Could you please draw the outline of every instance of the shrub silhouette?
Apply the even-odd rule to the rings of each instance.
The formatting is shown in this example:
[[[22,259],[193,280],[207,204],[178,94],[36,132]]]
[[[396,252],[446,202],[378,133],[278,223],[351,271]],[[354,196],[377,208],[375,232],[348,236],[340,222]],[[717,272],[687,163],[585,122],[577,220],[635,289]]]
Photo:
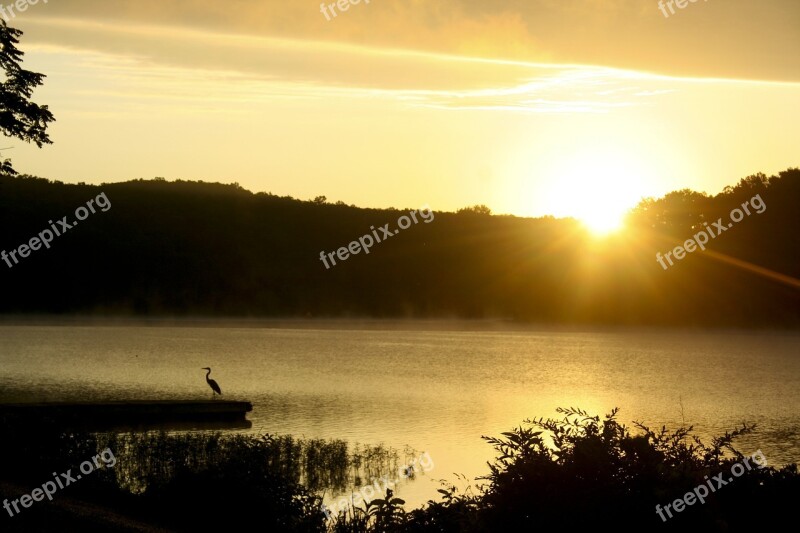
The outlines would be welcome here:
[[[800,494],[800,477],[795,464],[782,469],[753,467],[706,498],[706,504],[695,503],[665,522],[655,513],[655,505],[667,505],[721,472],[728,480],[731,467],[746,457],[733,446],[735,438],[752,432],[756,427],[746,425],[713,439],[708,446],[694,435],[692,427],[655,430],[636,422],[637,434],[617,421],[618,408],[602,419],[575,408],[559,408],[562,419],[534,419],[500,437],[483,437],[498,454],[484,480],[488,482],[478,496],[457,495],[453,486],[441,491],[445,498],[443,503],[430,502],[427,508],[413,512],[405,531],[529,531],[551,528],[572,530],[605,527],[618,531],[746,531],[778,525],[793,519],[792,503]]]
[[[408,512],[390,490],[384,497],[354,508],[326,523],[320,506],[322,499],[302,482],[326,484],[338,477],[300,475],[296,462],[300,457],[317,468],[337,458],[344,470],[357,454],[346,460],[336,443],[304,442],[270,436],[170,435],[160,434],[104,436],[28,434],[2,440],[3,479],[35,487],[51,471],[61,471],[109,445],[116,453],[116,468],[99,470],[62,496],[89,501],[131,516],[181,531],[214,528],[236,531],[257,523],[271,531],[392,532],[466,532],[607,529],[618,531],[744,531],[777,529],[794,518],[794,506],[800,495],[800,476],[796,464],[779,468],[754,462],[734,480],[730,468],[748,458],[733,446],[736,439],[756,429],[746,424],[704,444],[689,427],[652,429],[637,421],[631,429],[617,421],[617,408],[602,418],[574,408],[559,408],[560,419],[532,419],[498,437],[482,437],[497,452],[487,475],[465,490],[444,481],[440,501],[431,501],[422,508]],[[722,473],[726,483],[695,504],[663,522],[656,512],[656,505],[666,506]],[[36,511],[3,522],[14,530],[30,530],[49,524],[48,503],[41,503]],[[121,487],[134,487],[139,479],[144,490],[132,492]],[[0,498],[19,495],[16,489]]]

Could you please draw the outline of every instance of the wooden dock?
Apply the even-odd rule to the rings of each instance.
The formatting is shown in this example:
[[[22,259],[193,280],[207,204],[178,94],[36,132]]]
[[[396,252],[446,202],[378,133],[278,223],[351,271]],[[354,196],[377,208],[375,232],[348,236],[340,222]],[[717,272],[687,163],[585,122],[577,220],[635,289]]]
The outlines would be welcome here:
[[[251,424],[246,418],[246,413],[252,411],[252,403],[243,401],[211,400],[206,401],[186,400],[166,401],[129,401],[94,403],[86,402],[77,403],[63,402],[8,404],[0,404],[0,424],[6,427],[23,428],[51,428],[96,431],[103,431],[127,429],[227,429],[248,428]]]

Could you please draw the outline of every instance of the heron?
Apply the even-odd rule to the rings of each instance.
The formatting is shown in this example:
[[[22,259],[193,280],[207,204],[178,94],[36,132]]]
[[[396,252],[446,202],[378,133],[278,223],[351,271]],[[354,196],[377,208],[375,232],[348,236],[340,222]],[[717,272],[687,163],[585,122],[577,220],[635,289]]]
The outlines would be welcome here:
[[[210,379],[209,376],[211,371],[211,367],[204,367],[203,370],[207,370],[206,380],[208,384],[211,388],[213,392],[212,398],[214,398],[216,394],[222,395],[221,389],[218,384],[214,379]]]

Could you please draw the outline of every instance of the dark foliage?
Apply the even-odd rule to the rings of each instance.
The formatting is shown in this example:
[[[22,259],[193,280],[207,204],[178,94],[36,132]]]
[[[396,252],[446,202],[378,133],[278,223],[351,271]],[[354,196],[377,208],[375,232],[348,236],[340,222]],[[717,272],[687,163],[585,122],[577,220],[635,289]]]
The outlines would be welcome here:
[[[563,419],[536,419],[498,437],[483,437],[497,453],[487,476],[465,490],[444,482],[440,501],[431,501],[421,509],[406,511],[390,489],[384,497],[349,510],[326,523],[319,495],[302,485],[294,463],[303,455],[308,463],[315,454],[295,448],[296,441],[285,438],[207,434],[164,434],[80,435],[40,431],[1,440],[0,498],[15,498],[50,479],[51,472],[63,472],[108,447],[116,456],[115,468],[102,468],[59,493],[54,505],[44,501],[14,518],[1,518],[3,531],[108,530],[77,512],[64,513],[63,505],[76,501],[88,503],[115,516],[181,531],[212,530],[239,531],[254,524],[269,531],[394,532],[472,532],[607,529],[615,531],[745,531],[779,530],[777,525],[793,521],[794,505],[800,495],[800,475],[795,464],[776,469],[762,453],[756,462],[753,449],[744,455],[733,444],[738,437],[755,430],[747,424],[706,444],[693,435],[692,427],[652,429],[637,422],[633,431],[617,421],[617,410],[603,418],[572,408],[559,410]],[[656,505],[666,506],[720,474],[729,479],[734,465],[743,465],[750,455],[750,468],[742,468],[735,478],[664,522],[656,512]],[[308,442],[309,447],[321,449],[320,443]]]
[[[352,449],[343,441],[305,440],[273,435],[223,435],[216,433],[166,433],[80,434],[45,428],[12,431],[0,424],[7,437],[0,441],[0,500],[18,498],[53,478],[52,472],[78,474],[78,465],[106,449],[111,450],[115,460],[112,468],[101,468],[57,492],[54,505],[44,500],[12,517],[0,513],[0,531],[61,531],[58,520],[63,518],[73,523],[81,513],[72,506],[66,514],[62,507],[74,501],[87,502],[104,512],[108,510],[123,519],[158,525],[175,531],[242,530],[254,523],[269,531],[324,531],[326,527],[320,493],[351,490],[366,473],[381,474],[396,470],[397,452],[382,446],[358,446]],[[104,530],[97,524],[91,526],[96,513],[86,523],[94,530]]]
[[[553,530],[576,531],[601,529],[611,531],[714,531],[737,532],[779,530],[794,519],[793,503],[800,497],[800,475],[795,464],[778,469],[766,465],[766,458],[760,454],[761,465],[750,459],[751,468],[741,468],[742,473],[724,486],[708,493],[704,504],[697,501],[664,521],[656,512],[656,505],[670,504],[722,473],[727,481],[735,464],[744,465],[745,456],[732,445],[736,438],[755,429],[746,425],[705,445],[687,428],[653,430],[639,423],[635,434],[616,420],[617,409],[602,420],[579,409],[558,409],[564,419],[532,420],[499,438],[483,437],[494,447],[497,457],[490,465],[490,474],[483,480],[489,483],[474,492],[461,493],[453,484],[442,488],[442,502],[430,502],[425,508],[408,513],[396,510],[392,527],[378,527],[376,522],[369,531],[423,532],[476,532]]]
[[[29,177],[0,176],[0,250],[13,250],[65,215],[72,220],[74,210],[103,191],[113,205],[108,212],[99,212],[11,268],[0,261],[0,313],[75,313],[142,316],[391,317],[501,318],[539,322],[794,327],[800,323],[800,290],[718,259],[723,254],[793,278],[800,278],[800,241],[794,233],[800,222],[800,170],[792,169],[773,177],[750,177],[714,197],[682,191],[642,203],[629,219],[631,230],[598,245],[574,220],[532,219],[492,215],[475,208],[458,213],[436,213],[433,222],[418,224],[327,271],[318,257],[321,251],[334,251],[384,223],[394,224],[403,211],[366,209],[252,193],[237,186],[196,182],[138,181],[98,186],[70,185]],[[762,215],[753,214],[709,244],[709,252],[694,252],[665,272],[655,260],[656,252],[666,252],[695,234],[698,222],[720,218],[757,193],[768,207]]]
[[[0,19],[0,67],[4,75],[4,80],[0,85],[0,131],[3,135],[34,143],[41,148],[43,144],[50,144],[51,140],[46,132],[48,125],[56,119],[45,105],[39,105],[32,102],[33,89],[42,84],[45,76],[22,68],[21,63],[24,54],[16,46],[22,33],[20,30],[7,26],[5,20]],[[9,159],[0,161],[0,172],[8,174],[17,174]]]

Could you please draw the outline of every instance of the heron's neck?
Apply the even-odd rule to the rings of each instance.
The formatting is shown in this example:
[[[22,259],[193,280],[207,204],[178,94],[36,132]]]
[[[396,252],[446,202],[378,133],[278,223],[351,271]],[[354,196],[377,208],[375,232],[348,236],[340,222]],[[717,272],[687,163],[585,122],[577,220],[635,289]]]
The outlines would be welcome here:
[[[207,375],[206,378],[208,379],[210,375],[211,370],[210,369],[207,371]]]

